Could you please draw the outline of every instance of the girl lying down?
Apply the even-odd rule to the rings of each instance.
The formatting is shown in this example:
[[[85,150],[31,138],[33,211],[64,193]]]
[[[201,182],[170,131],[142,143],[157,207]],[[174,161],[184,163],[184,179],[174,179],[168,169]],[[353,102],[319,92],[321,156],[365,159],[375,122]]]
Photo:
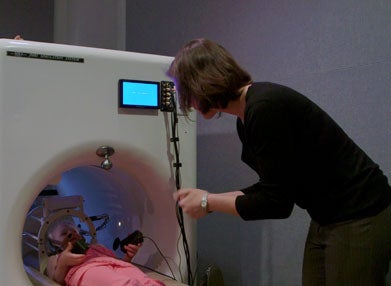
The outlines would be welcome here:
[[[72,252],[74,245],[83,238],[71,218],[54,221],[48,230],[48,240],[54,246],[62,250],[59,254],[48,257],[47,275],[53,280],[62,285],[76,286],[94,286],[137,285],[160,286],[165,284],[161,282],[150,278],[134,265],[130,263],[132,259],[137,252],[140,245],[135,245],[129,244],[125,246],[126,254],[122,260],[118,259],[112,251],[101,245],[97,244],[90,244],[85,254],[80,254]]]

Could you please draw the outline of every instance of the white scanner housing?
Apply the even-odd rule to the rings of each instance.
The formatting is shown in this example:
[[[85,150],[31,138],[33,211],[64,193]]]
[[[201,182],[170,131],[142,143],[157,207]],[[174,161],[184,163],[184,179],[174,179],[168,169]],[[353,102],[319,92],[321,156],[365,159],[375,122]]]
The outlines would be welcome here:
[[[109,222],[103,230],[97,232],[97,241],[109,247],[116,237],[123,238],[137,228],[153,240],[170,263],[171,270],[152,242],[147,239],[133,261],[170,276],[174,274],[176,279],[186,281],[187,268],[182,246],[180,229],[177,221],[175,205],[172,195],[176,190],[176,175],[174,167],[175,152],[172,140],[171,112],[163,112],[159,109],[118,107],[118,83],[120,79],[160,82],[169,80],[165,74],[173,58],[163,56],[16,40],[0,39],[0,278],[0,285],[32,285],[32,281],[26,273],[24,266],[25,251],[22,240],[27,215],[33,209],[39,195],[48,185],[56,187],[59,197],[78,196],[83,197],[83,210],[88,216],[109,215]],[[196,136],[195,121],[179,116],[178,131],[181,186],[196,187]],[[191,257],[191,264],[195,268],[196,238],[195,222],[185,217],[185,226]],[[106,170],[100,167],[104,158],[97,155],[97,149],[110,146],[115,152],[108,157],[112,164],[112,169]]]

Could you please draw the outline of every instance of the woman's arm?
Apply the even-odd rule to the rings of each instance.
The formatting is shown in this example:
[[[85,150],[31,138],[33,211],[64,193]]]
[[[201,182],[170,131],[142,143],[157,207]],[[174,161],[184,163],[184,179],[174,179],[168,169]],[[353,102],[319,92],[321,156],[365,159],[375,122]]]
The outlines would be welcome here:
[[[200,218],[204,216],[209,212],[217,211],[238,216],[239,215],[236,209],[235,205],[235,201],[237,196],[243,195],[242,191],[236,191],[216,194],[210,193],[204,190],[191,188],[181,189],[174,194],[174,199],[178,201],[184,212],[194,218]],[[205,194],[208,202],[206,212],[201,206],[201,202]]]

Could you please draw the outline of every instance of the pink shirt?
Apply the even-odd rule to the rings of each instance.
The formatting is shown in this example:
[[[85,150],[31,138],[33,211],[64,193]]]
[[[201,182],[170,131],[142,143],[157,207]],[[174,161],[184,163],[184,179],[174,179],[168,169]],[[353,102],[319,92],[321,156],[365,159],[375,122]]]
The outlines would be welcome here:
[[[150,278],[143,272],[133,264],[117,259],[112,251],[101,245],[95,244],[90,246],[86,253],[86,259],[82,264],[72,267],[69,271],[65,278],[66,285],[73,286],[101,286],[132,285],[164,286],[164,283]]]

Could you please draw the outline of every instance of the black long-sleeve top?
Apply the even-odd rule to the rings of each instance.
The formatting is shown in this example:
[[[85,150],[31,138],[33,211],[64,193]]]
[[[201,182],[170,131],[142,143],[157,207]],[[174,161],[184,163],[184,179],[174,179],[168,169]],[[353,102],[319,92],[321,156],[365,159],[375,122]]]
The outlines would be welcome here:
[[[295,203],[300,207],[307,210],[312,219],[321,224],[326,224],[375,215],[391,203],[391,189],[386,177],[379,168],[348,136],[329,115],[306,97],[287,87],[271,83],[255,83],[247,90],[244,122],[237,120],[237,131],[243,145],[242,160],[259,174],[259,182],[242,190],[245,195],[238,196],[235,203],[239,215],[246,220],[277,218],[285,218],[290,215]]]

